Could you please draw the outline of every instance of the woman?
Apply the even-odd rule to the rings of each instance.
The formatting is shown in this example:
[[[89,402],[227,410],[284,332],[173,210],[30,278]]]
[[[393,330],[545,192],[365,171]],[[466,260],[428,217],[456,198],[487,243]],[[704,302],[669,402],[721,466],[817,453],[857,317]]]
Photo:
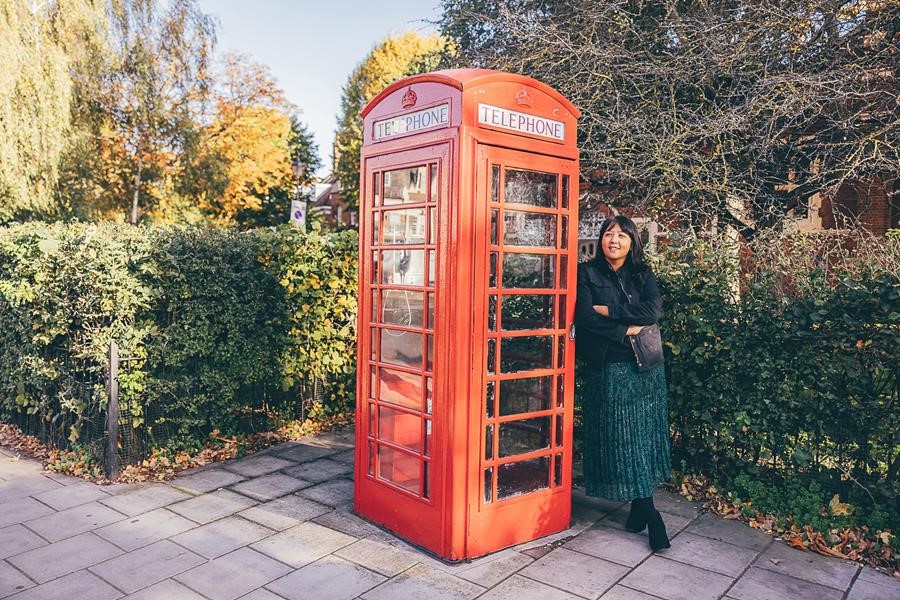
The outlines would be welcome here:
[[[652,495],[655,485],[669,478],[670,465],[665,377],[658,334],[637,336],[644,329],[656,324],[660,316],[662,301],[655,276],[644,262],[642,245],[635,224],[626,217],[616,216],[605,220],[600,232],[597,257],[592,261],[579,265],[575,316],[578,353],[589,364],[583,408],[585,489],[588,495],[631,501],[631,511],[626,524],[628,531],[640,532],[649,527],[650,548],[656,552],[670,547],[664,523],[653,503]],[[653,357],[646,356],[643,340],[648,337],[655,338]]]

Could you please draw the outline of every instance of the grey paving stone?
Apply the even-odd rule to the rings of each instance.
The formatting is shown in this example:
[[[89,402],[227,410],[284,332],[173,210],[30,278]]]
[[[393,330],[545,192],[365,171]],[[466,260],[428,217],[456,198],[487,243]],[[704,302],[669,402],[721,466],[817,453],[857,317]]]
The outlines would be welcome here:
[[[664,558],[677,561],[733,577],[739,576],[758,555],[758,551],[733,545],[717,540],[693,534],[686,530],[671,540],[672,547],[665,551]]]
[[[858,579],[851,588],[845,600],[900,600],[900,588],[884,586],[868,581]]]
[[[332,511],[332,507],[323,505],[299,496],[291,495],[241,511],[239,515],[275,530],[284,530],[295,526],[302,522],[321,516]]]
[[[251,545],[252,548],[280,561],[295,567],[301,567],[354,542],[355,538],[314,523],[306,522]]]
[[[771,571],[755,567],[751,567],[735,584],[727,595],[737,600],[757,600],[761,599],[772,600],[837,600],[843,597],[843,593],[837,590]]]
[[[723,519],[711,513],[705,513],[696,519],[688,526],[687,531],[691,533],[704,536],[747,548],[763,551],[772,542],[772,538],[764,533],[757,531],[742,523],[737,521]]]
[[[658,511],[677,515],[688,519],[692,519],[698,516],[701,506],[697,503],[688,501],[683,497],[677,494],[670,492],[661,490],[657,490],[654,494],[654,504]]]
[[[272,451],[272,455],[298,463],[303,463],[338,454],[340,450],[326,447],[297,442],[292,442]]]
[[[312,482],[281,473],[274,473],[259,477],[231,486],[232,490],[260,501],[266,501],[278,498],[313,485]]]
[[[335,556],[330,555],[305,566],[267,585],[267,589],[289,600],[305,600],[311,598],[318,600],[350,600],[386,581],[386,577],[368,570],[358,565]]]
[[[478,600],[524,600],[529,599],[552,600],[580,600],[580,597],[519,575],[513,575],[481,596]]]
[[[356,537],[363,537],[384,534],[384,531],[375,525],[361,518],[355,514],[345,509],[336,509],[316,517],[311,520],[315,522],[330,528],[347,534]]]
[[[720,598],[733,582],[733,578],[711,572],[692,566],[665,559],[654,554],[621,581],[621,585],[670,600],[714,600]]]
[[[439,598],[443,600],[475,598],[486,590],[482,587],[435,568],[419,564],[365,593],[361,597],[365,600],[394,600],[398,598],[435,599]]]
[[[337,508],[350,508],[353,504],[353,489],[354,485],[352,481],[344,479],[340,479],[326,482],[304,489],[296,494],[317,502]]]
[[[171,577],[205,562],[203,558],[167,540],[162,540],[92,567],[91,571],[127,593],[132,593]]]
[[[40,493],[33,496],[36,499],[50,506],[56,510],[63,510],[105,498],[110,496],[97,485],[81,483],[83,484],[74,484]]]
[[[334,430],[317,434],[311,438],[312,442],[318,445],[339,449],[352,449],[355,445],[355,435],[352,428]]]
[[[169,482],[172,486],[191,493],[206,493],[238,483],[245,479],[242,475],[220,468],[197,471],[184,475]]]
[[[281,596],[269,591],[264,588],[260,588],[255,590],[249,594],[243,596],[238,600],[283,600],[285,599]]]
[[[883,586],[890,587],[900,590],[900,580],[878,571],[870,567],[866,566],[861,569],[858,579],[861,580],[876,583]]]
[[[860,567],[855,563],[839,560],[808,552],[804,552],[779,543],[771,545],[755,562],[755,566],[844,591],[849,588]]]
[[[355,462],[355,450],[351,450],[353,449],[343,451],[331,456],[331,459],[342,464],[348,465],[352,468]]]
[[[122,593],[88,571],[82,570],[32,588],[13,597],[16,600],[113,600],[122,597]]]
[[[171,538],[171,540],[207,558],[215,558],[226,554],[241,547],[260,540],[275,532],[256,523],[236,516],[231,516],[196,528]]]
[[[134,516],[167,506],[174,503],[184,501],[192,496],[163,484],[151,484],[121,493],[99,501],[103,504],[128,516]]]
[[[241,548],[181,574],[175,577],[176,580],[209,598],[216,600],[234,600],[290,572],[291,568],[249,548]]]
[[[214,492],[195,497],[170,506],[168,508],[184,517],[203,524],[234,514],[257,504],[256,501],[242,495],[226,490],[219,490]]]
[[[588,528],[609,514],[604,511],[592,508],[586,505],[573,503],[572,506],[572,517],[573,523],[583,523]]]
[[[280,470],[294,465],[294,462],[273,456],[269,455],[259,455],[227,462],[223,466],[224,468],[245,477],[256,477]]]
[[[660,511],[661,516],[666,527],[667,532],[670,538],[674,536],[686,527],[692,522],[692,518],[685,517],[680,515]],[[624,530],[627,519],[630,512],[630,505],[627,504],[618,510],[612,513],[597,524],[600,525]],[[647,536],[648,533],[646,528],[640,535]]]
[[[284,473],[293,477],[316,483],[347,476],[352,473],[352,467],[335,461],[328,458],[324,458],[304,463],[297,466],[286,469]]]
[[[6,480],[10,481],[21,478],[36,476],[40,476],[43,472],[43,468],[40,462],[29,458],[21,458],[16,453],[15,455],[0,459],[0,477]]]
[[[55,511],[47,506],[31,498],[24,497],[9,501],[0,505],[0,527],[4,527],[10,525],[20,523],[48,515],[53,514]]]
[[[111,483],[103,486],[102,487],[104,491],[113,496],[134,491],[140,490],[145,488],[147,484],[133,483]]]
[[[511,552],[499,558],[459,572],[454,574],[462,578],[487,588],[491,588],[532,563],[534,559],[524,554],[517,552]]]
[[[565,544],[564,548],[607,560],[633,568],[651,554],[647,537],[622,530],[599,526],[586,530]]]
[[[643,593],[620,585],[616,585],[611,589],[601,596],[601,600],[656,600],[660,597]]]
[[[557,548],[521,571],[520,574],[538,581],[584,597],[595,598],[611,587],[629,571],[627,567],[597,558],[562,548]]]
[[[39,583],[45,582],[73,572],[78,571],[122,554],[121,550],[104,540],[89,532],[32,550],[7,559],[12,564]]]
[[[127,551],[134,550],[197,527],[196,523],[172,512],[165,508],[162,508],[120,521],[97,530],[93,532]]]
[[[22,553],[48,544],[46,541],[21,525],[16,524],[0,529],[0,559],[2,559]]]
[[[205,600],[203,596],[197,593],[172,579],[167,579],[137,592],[126,597],[129,600]]]
[[[617,501],[612,501],[605,499],[585,495],[583,488],[573,488],[572,499],[573,497],[573,504],[578,504],[606,513],[611,513],[616,511],[627,504],[625,502]]]
[[[4,598],[18,592],[34,586],[33,582],[20,572],[5,562],[0,561],[0,598]]]
[[[52,542],[75,536],[126,518],[121,513],[96,502],[89,503],[77,506],[46,516],[35,519],[27,522],[27,526],[38,534]]]
[[[420,554],[404,549],[395,547],[378,539],[362,539],[335,551],[335,555],[353,562],[378,573],[391,577],[407,569],[418,562]]]

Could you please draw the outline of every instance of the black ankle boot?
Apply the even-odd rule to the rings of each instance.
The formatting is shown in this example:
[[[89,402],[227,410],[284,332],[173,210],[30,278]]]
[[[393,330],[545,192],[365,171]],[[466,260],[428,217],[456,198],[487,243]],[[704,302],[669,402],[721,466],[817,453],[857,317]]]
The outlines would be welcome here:
[[[625,525],[625,530],[635,533],[641,533],[647,526],[652,499],[644,498],[638,498],[631,501],[631,509]]]
[[[671,547],[663,520],[659,512],[654,509],[648,521],[649,533],[649,545],[654,553],[667,549]]]

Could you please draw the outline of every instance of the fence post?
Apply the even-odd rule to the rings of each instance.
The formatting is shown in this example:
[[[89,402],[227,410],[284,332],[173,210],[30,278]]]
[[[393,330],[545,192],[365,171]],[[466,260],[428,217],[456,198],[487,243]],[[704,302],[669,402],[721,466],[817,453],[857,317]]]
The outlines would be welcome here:
[[[118,426],[119,414],[118,391],[118,374],[119,360],[117,342],[112,340],[109,347],[109,357],[107,389],[108,393],[107,416],[107,444],[105,466],[107,478],[114,481],[118,476],[120,467],[118,453]]]

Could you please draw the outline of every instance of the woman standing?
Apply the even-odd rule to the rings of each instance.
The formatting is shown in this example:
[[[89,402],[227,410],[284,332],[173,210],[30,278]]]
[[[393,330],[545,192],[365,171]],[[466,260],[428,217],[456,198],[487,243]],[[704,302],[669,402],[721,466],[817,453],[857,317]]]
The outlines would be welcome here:
[[[640,532],[649,527],[649,544],[654,553],[670,546],[664,523],[654,506],[652,496],[655,485],[669,478],[670,466],[666,389],[661,346],[657,325],[662,304],[656,278],[644,261],[642,245],[634,222],[626,217],[616,216],[606,220],[601,228],[597,257],[592,261],[579,265],[575,316],[578,353],[589,365],[583,409],[585,487],[587,495],[631,502],[631,511],[626,524],[627,531]]]

